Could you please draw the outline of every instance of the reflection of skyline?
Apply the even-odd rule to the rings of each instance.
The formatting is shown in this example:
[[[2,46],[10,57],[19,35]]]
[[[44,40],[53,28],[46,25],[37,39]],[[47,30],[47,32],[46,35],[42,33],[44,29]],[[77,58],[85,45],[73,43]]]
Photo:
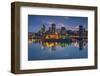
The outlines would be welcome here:
[[[72,45],[73,46],[77,48],[79,48],[79,50],[82,50],[83,48],[87,48],[87,39],[85,40],[79,40],[71,41],[63,42],[65,41],[59,42],[42,42],[41,40],[37,40],[31,39],[30,41],[29,39],[29,44],[35,44],[39,43],[41,47],[41,49],[50,48],[48,49],[56,50],[56,48],[64,48]]]

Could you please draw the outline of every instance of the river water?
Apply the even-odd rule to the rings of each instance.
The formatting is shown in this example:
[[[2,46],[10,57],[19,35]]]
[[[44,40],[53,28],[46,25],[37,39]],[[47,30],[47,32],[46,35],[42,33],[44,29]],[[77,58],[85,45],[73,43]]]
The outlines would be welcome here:
[[[34,42],[28,43],[28,59],[29,61],[36,60],[45,60],[60,59],[77,59],[84,58],[88,58],[88,55],[87,42],[82,40],[81,41],[77,40],[76,41],[64,42],[66,41],[62,42],[64,41],[60,42],[44,42],[38,41],[40,42]]]

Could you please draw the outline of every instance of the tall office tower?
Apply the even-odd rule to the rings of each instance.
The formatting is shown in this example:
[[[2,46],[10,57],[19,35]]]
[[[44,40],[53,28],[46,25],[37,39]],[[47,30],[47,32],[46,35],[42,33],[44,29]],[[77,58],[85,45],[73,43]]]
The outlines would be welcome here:
[[[42,30],[44,34],[45,32],[46,28],[45,30],[45,25],[43,25]]]
[[[52,32],[52,28],[50,26],[48,32],[51,33]]]
[[[82,25],[79,25],[79,37],[82,38],[83,38],[83,34],[84,30]]]
[[[52,33],[55,33],[56,31],[56,24],[52,24]]]
[[[62,34],[66,34],[67,32],[65,27],[61,27],[61,32],[60,33]]]

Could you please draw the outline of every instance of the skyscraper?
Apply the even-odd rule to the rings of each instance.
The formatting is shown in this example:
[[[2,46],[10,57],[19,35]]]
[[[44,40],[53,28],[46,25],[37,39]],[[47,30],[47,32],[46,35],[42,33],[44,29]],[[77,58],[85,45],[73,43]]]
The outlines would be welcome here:
[[[83,29],[84,30],[82,25],[79,25],[79,37],[82,38],[83,38],[83,31],[84,33]]]
[[[56,29],[56,24],[52,24],[52,33],[55,33]]]
[[[45,25],[43,25],[42,27],[42,31],[44,34],[45,30]]]
[[[61,27],[61,34],[66,34],[67,32],[65,27]]]

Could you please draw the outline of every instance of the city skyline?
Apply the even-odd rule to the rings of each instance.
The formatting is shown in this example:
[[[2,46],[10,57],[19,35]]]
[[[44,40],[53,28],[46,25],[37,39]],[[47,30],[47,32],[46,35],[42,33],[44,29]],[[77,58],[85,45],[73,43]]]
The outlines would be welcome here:
[[[35,15],[29,15],[28,18],[28,51],[29,49],[28,54],[28,60],[42,60],[59,59],[70,59],[87,58],[88,56],[88,51],[87,47],[88,39],[88,28],[87,30],[88,18],[86,17],[77,17],[61,16],[51,16]]]
[[[29,15],[28,18],[28,32],[38,32],[43,25],[47,26],[46,27],[46,30],[48,30],[51,25],[52,24],[56,24],[56,28],[59,28],[64,27],[68,29],[69,30],[76,30],[77,29],[79,25],[81,25],[86,29],[87,29],[88,19],[87,17],[76,17],[62,16],[51,16],[37,15]]]

